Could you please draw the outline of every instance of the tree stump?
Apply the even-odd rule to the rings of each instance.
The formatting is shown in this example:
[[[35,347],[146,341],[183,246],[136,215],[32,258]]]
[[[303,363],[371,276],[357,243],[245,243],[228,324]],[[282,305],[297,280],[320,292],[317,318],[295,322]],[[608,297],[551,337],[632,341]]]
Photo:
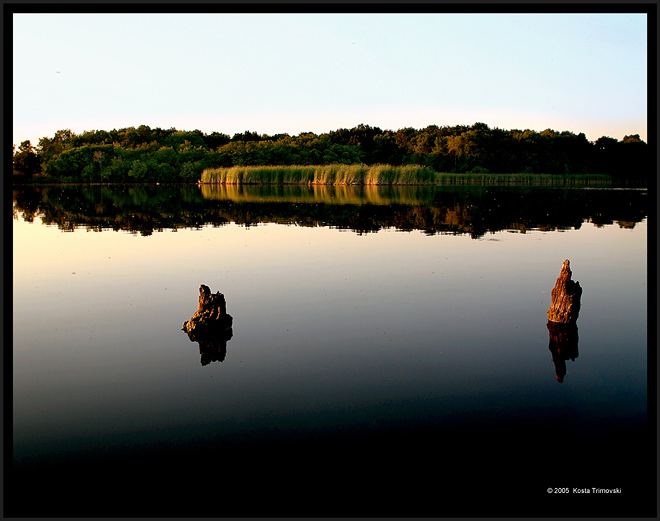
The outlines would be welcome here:
[[[182,329],[188,333],[197,332],[198,334],[203,330],[225,330],[231,328],[233,321],[233,317],[226,312],[226,303],[224,295],[219,292],[212,294],[208,286],[202,284],[199,288],[198,308],[192,317],[187,321],[183,323]]]
[[[572,273],[570,269],[570,263],[568,259],[563,262],[560,274],[551,293],[552,296],[551,305],[547,312],[549,321],[562,324],[574,324],[577,320],[580,308],[580,302],[582,291],[579,282],[571,280]]]

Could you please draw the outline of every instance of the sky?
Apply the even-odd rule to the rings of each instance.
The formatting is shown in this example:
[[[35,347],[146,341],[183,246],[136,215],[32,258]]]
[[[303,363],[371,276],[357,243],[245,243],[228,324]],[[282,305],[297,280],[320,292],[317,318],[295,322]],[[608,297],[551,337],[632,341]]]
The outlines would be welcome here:
[[[647,141],[647,14],[633,14],[122,14],[13,14],[13,140],[16,145],[29,138],[35,146],[41,137],[52,137],[57,130],[109,130],[142,125],[229,134],[249,131],[266,134],[313,132],[319,134],[363,124],[394,131],[408,127],[470,125],[480,121],[494,128],[583,132],[591,142],[604,135],[618,139],[633,133]]]

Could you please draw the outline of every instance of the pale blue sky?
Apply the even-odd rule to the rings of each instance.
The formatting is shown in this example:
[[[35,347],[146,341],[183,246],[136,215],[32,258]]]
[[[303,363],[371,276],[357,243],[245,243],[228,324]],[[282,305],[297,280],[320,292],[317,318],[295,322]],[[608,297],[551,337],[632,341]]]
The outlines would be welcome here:
[[[14,14],[14,106],[14,144],[30,138],[35,146],[40,138],[67,127],[74,131],[146,126],[232,134],[248,130],[264,134],[314,132],[318,134],[363,123],[391,130],[483,122],[492,127],[583,132],[593,141],[604,135],[620,139],[631,133],[647,139],[647,15],[643,14],[97,14]]]

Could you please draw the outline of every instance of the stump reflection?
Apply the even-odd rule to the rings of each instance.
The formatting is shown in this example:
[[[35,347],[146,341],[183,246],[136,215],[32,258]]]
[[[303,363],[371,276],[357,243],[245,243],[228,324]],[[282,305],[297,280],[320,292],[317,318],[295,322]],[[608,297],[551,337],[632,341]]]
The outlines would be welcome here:
[[[201,332],[199,331],[192,331],[186,332],[190,341],[199,343],[199,350],[201,357],[201,365],[204,366],[216,361],[221,362],[225,360],[227,352],[227,342],[233,337],[233,329],[216,329],[215,331],[211,328]]]
[[[568,360],[574,361],[579,356],[578,347],[578,328],[575,323],[569,324],[564,324],[548,321],[547,326],[549,333],[549,348],[552,354],[552,360],[555,367],[556,380],[562,384],[567,371],[566,362]]]

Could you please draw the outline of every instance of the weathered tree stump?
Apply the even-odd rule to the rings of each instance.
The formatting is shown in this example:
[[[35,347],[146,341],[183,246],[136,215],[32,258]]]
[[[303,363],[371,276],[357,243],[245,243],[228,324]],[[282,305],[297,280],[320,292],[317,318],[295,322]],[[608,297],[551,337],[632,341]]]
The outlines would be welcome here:
[[[551,293],[552,296],[551,305],[547,312],[549,321],[562,324],[574,324],[578,318],[580,307],[580,302],[582,291],[579,282],[571,280],[572,273],[570,269],[570,263],[568,259],[563,262],[560,274]]]
[[[225,330],[231,328],[233,321],[233,317],[226,312],[226,303],[224,295],[219,292],[212,294],[208,286],[202,284],[199,288],[198,308],[192,317],[187,321],[183,323],[182,330],[190,333],[194,332],[200,334],[204,331],[212,332]]]

